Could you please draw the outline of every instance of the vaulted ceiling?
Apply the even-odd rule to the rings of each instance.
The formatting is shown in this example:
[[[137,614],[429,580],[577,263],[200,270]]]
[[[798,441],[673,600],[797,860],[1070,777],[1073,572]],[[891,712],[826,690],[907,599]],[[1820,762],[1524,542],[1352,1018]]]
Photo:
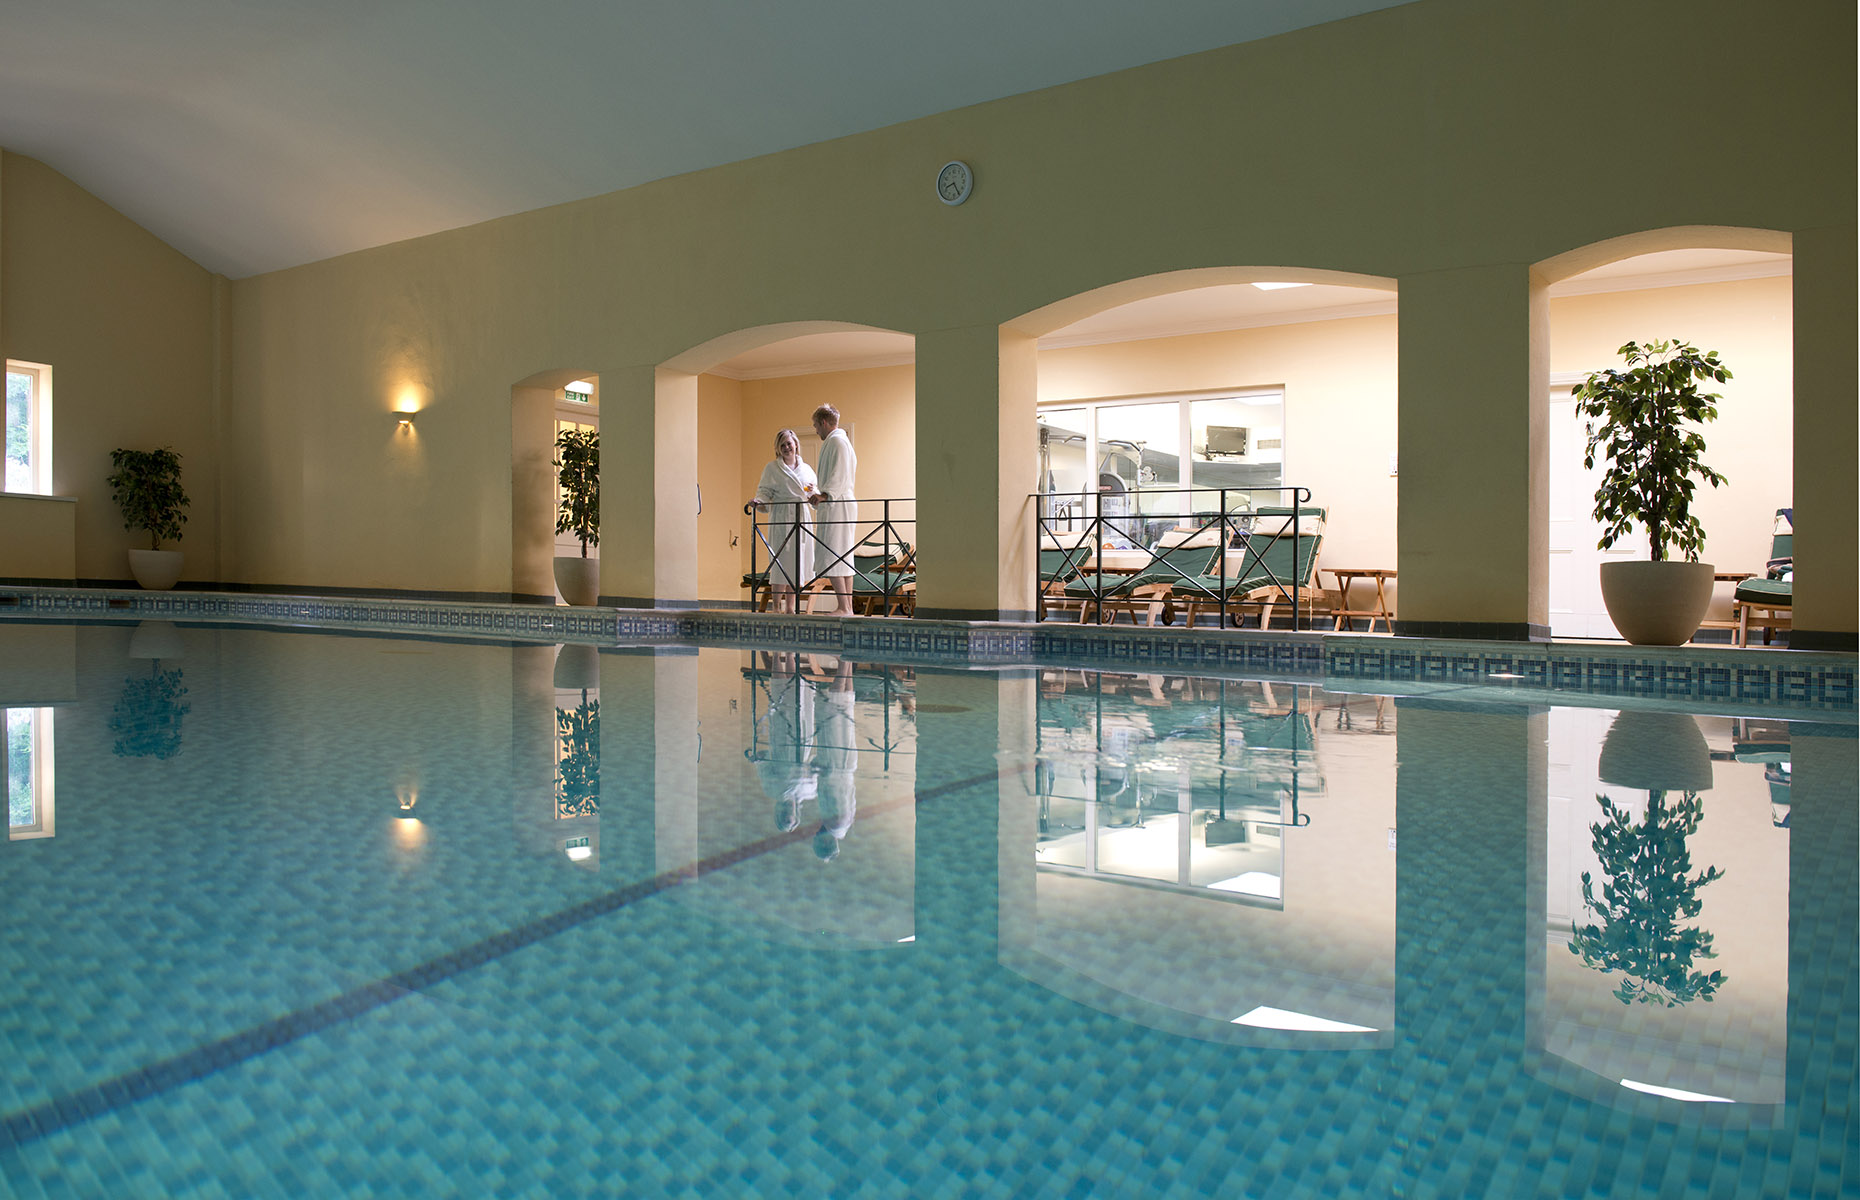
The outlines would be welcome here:
[[[9,0],[0,10],[0,146],[45,162],[211,270],[236,278],[574,199],[1113,71],[1386,8],[1404,0],[773,0]]]

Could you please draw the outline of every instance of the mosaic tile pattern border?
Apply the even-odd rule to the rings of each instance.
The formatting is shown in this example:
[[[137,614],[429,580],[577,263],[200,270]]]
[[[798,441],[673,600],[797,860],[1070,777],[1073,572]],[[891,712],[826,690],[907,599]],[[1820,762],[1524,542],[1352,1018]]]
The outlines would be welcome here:
[[[47,619],[162,619],[230,621],[555,642],[571,640],[620,645],[685,642],[707,645],[753,645],[988,665],[1039,662],[1104,665],[1116,669],[1220,670],[1366,683],[1430,683],[1505,688],[1512,691],[1627,697],[1708,705],[1746,705],[1851,715],[1856,709],[1856,655],[1702,645],[1659,650],[1590,643],[1502,643],[1319,633],[1195,630],[1125,626],[1003,624],[869,618],[840,621],[816,617],[730,611],[679,612],[411,600],[0,586],[0,615]]]
[[[1855,712],[1856,656],[1837,653],[1743,649],[1707,645],[1658,649],[1581,643],[1509,643],[1373,638],[1338,635],[1325,639],[1325,676],[1346,681],[1448,683],[1488,687],[1500,684],[1510,690],[1636,698],[1702,704],[1752,705],[1826,712]]]

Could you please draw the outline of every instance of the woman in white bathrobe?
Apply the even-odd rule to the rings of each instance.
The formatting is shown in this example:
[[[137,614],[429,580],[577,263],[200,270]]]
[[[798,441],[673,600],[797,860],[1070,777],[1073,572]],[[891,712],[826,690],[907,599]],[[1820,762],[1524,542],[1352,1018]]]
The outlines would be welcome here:
[[[769,576],[776,612],[790,612],[795,610],[795,594],[809,578],[806,548],[811,545],[809,530],[811,515],[807,502],[817,491],[816,473],[800,458],[798,436],[792,429],[782,429],[775,437],[776,456],[763,470],[752,505],[766,510],[765,525],[766,546],[770,553]]]
[[[844,617],[853,616],[851,589],[853,572],[852,549],[858,541],[855,484],[857,461],[848,435],[839,428],[840,414],[833,405],[820,405],[813,414],[813,425],[822,443],[819,455],[818,490],[810,500],[815,506],[816,574],[827,577],[838,601],[834,615]]]

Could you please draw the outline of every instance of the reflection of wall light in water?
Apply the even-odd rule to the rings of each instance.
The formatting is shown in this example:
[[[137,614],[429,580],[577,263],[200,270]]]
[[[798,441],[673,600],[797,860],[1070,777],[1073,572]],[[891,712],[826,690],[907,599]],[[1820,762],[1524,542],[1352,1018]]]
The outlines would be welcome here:
[[[1648,1094],[1689,1102],[1720,1103],[1736,1103],[1730,1098],[1692,1092],[1623,1079],[1620,1085],[1626,1088]]]
[[[1314,1032],[1376,1032],[1374,1028],[1330,1020],[1267,1006],[1260,1006],[1239,1017],[1232,1019],[1231,1023],[1260,1028]]]
[[[418,800],[418,790],[409,785],[397,785],[396,794],[399,808],[403,816],[410,815]]]
[[[1233,892],[1269,899],[1281,899],[1281,878],[1268,873],[1255,871],[1243,873],[1237,876],[1207,885],[1210,890]]]
[[[395,821],[395,834],[397,842],[405,849],[412,849],[421,846],[426,839],[426,827],[419,819],[412,817],[402,817]]]

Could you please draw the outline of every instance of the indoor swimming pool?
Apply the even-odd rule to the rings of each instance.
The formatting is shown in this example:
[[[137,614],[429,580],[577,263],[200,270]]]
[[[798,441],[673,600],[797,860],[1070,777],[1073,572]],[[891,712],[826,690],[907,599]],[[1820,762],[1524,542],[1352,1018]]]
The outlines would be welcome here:
[[[1860,829],[1853,716],[1539,696],[1494,703],[1488,688],[1384,688],[1314,675],[1183,675],[1056,665],[995,666],[704,645],[568,646],[204,624],[0,621],[9,836],[0,856],[0,1192],[25,1197],[578,1196],[1836,1196],[1860,1192],[1854,1104],[1860,1036]]]

